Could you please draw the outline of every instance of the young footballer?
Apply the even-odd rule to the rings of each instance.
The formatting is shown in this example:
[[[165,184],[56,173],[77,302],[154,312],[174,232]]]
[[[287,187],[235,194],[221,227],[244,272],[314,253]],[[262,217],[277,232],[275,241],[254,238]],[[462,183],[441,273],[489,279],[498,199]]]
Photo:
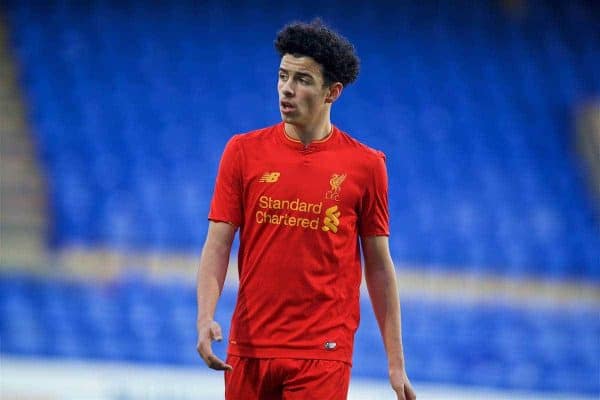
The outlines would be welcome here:
[[[310,23],[296,23],[285,26],[277,35],[275,46],[281,57],[277,85],[282,122],[272,126],[233,136],[223,152],[209,214],[209,227],[199,266],[197,285],[198,311],[198,353],[210,368],[225,371],[225,399],[230,400],[268,400],[347,399],[354,338],[359,322],[359,289],[361,281],[361,247],[364,257],[365,279],[386,350],[390,382],[399,399],[411,400],[416,398],[406,373],[402,348],[399,298],[395,272],[388,244],[389,227],[387,177],[384,154],[360,143],[331,123],[329,111],[345,87],[358,77],[359,62],[352,44],[317,20]],[[238,229],[240,237],[238,265],[240,279],[238,297],[231,324],[227,360],[221,360],[212,352],[211,341],[222,339],[221,329],[213,317],[226,275],[233,238]]]

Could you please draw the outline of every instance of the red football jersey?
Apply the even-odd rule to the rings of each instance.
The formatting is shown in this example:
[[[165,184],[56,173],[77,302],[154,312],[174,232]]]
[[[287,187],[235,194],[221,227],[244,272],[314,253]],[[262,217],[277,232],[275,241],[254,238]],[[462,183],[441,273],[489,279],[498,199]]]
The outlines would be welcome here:
[[[354,335],[359,323],[359,289],[361,278],[359,236],[389,235],[389,217],[387,197],[387,177],[384,154],[369,148],[335,127],[326,139],[306,145],[287,136],[283,122],[274,126],[235,136],[228,142],[221,159],[209,216],[210,220],[232,223],[240,229],[238,264],[240,280],[237,304],[232,319],[228,350],[230,354],[245,357],[330,359],[351,363]]]

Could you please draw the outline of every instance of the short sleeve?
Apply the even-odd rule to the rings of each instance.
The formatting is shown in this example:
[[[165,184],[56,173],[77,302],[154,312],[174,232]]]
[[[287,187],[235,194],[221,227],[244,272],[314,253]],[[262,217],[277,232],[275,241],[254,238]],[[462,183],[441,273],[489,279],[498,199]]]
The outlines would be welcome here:
[[[239,136],[233,136],[226,145],[221,158],[210,208],[208,219],[214,221],[231,223],[237,227],[241,225],[243,220],[242,205],[242,185],[241,162],[239,143]]]
[[[362,201],[361,213],[359,217],[359,233],[361,237],[372,236],[389,236],[389,219],[388,196],[388,185],[387,172],[385,162],[385,156],[382,152],[378,152],[378,156],[370,169],[370,179],[366,186]]]

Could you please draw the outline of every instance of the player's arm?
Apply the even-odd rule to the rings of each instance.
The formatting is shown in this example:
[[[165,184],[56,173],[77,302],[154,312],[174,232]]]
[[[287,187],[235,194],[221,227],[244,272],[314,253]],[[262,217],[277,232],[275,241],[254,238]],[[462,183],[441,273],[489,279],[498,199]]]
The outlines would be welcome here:
[[[395,269],[390,254],[388,236],[368,236],[361,239],[365,263],[365,277],[370,298],[382,337],[388,360],[388,368],[391,385],[396,392],[398,400],[408,400],[417,399],[406,374],[401,335],[401,328],[400,305]]]
[[[235,227],[228,223],[210,221],[206,240],[202,252],[197,277],[197,305],[198,309],[197,322],[198,337],[197,350],[201,357],[210,368],[218,370],[231,370],[232,368],[213,353],[211,344],[213,340],[222,341],[222,333],[219,324],[213,320],[217,302],[222,291],[228,267],[230,252],[235,233]]]

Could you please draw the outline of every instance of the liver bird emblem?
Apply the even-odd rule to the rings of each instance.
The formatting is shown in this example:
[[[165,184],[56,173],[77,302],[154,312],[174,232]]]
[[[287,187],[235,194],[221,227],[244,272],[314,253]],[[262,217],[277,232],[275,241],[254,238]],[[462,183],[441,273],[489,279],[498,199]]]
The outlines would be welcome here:
[[[329,182],[331,187],[331,188],[326,194],[326,198],[330,199],[339,200],[339,196],[341,189],[342,184],[346,178],[347,174],[332,174]]]

